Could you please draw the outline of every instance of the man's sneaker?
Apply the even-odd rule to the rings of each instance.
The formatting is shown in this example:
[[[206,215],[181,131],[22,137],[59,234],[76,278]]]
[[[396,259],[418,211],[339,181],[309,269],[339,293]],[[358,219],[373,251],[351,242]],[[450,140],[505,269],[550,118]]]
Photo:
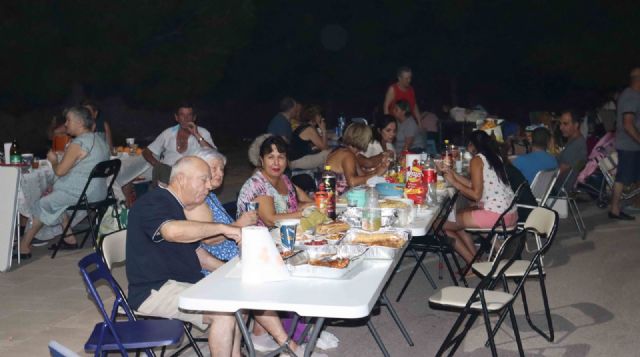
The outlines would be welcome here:
[[[35,247],[45,246],[49,244],[49,241],[45,240],[41,240],[36,238],[33,238],[31,245]]]
[[[255,349],[260,352],[268,352],[276,350],[280,347],[269,333],[265,333],[262,335],[257,335],[251,334],[251,339],[253,343]]]

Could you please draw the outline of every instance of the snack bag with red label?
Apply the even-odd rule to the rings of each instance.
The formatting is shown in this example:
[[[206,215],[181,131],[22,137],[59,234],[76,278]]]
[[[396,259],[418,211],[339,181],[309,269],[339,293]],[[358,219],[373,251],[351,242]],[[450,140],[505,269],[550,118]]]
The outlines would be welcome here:
[[[407,172],[407,180],[404,192],[406,197],[413,200],[415,204],[420,204],[424,203],[426,192],[424,188],[423,181],[423,174],[421,168],[418,166],[413,166],[410,171]]]

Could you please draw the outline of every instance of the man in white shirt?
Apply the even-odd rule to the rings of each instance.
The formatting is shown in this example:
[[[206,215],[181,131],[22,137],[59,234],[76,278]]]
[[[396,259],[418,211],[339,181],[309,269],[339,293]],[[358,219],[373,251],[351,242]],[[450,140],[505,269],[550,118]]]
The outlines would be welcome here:
[[[199,148],[210,148],[217,149],[210,134],[206,129],[195,124],[197,117],[191,104],[183,101],[178,107],[174,115],[175,119],[178,124],[163,131],[143,152],[143,157],[154,167],[161,163],[171,166],[179,159],[185,156],[193,155]]]

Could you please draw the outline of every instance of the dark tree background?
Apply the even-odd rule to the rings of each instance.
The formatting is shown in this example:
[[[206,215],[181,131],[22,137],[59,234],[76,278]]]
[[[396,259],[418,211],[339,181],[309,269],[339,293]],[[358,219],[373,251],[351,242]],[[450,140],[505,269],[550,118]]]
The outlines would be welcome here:
[[[568,107],[584,110],[599,106],[611,92],[625,86],[629,69],[639,63],[637,3],[632,1],[476,1],[466,0],[418,1],[401,0],[299,1],[270,0],[102,1],[28,1],[8,1],[0,3],[0,111],[20,119],[44,108],[58,108],[66,100],[73,85],[79,83],[92,98],[121,97],[129,107],[147,110],[170,110],[180,98],[194,98],[202,110],[202,120],[215,131],[228,131],[231,138],[261,133],[276,109],[277,99],[286,94],[325,106],[330,121],[341,111],[353,116],[370,116],[375,106],[380,106],[386,86],[394,80],[396,67],[409,64],[414,70],[414,84],[423,107],[437,109],[443,104],[482,105],[494,113],[517,121],[526,122],[529,110],[557,110]],[[120,118],[111,117],[117,132]],[[158,128],[148,129],[148,135],[156,135]],[[159,127],[170,124],[167,116]],[[238,125],[237,118],[251,125]]]

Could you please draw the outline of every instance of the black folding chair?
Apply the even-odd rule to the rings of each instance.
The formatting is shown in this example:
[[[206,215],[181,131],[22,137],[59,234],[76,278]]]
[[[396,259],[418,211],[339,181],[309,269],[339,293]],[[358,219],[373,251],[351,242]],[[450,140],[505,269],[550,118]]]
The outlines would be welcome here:
[[[545,283],[546,273],[543,266],[543,257],[551,246],[555,238],[557,232],[559,219],[557,212],[545,207],[537,207],[531,213],[525,224],[524,229],[532,234],[536,240],[536,249],[533,257],[529,260],[515,260],[513,264],[504,272],[504,285],[505,291],[509,291],[506,279],[514,279],[517,285],[513,293],[516,297],[521,293],[526,320],[532,329],[552,343],[554,339],[554,333],[551,315]],[[524,286],[525,282],[528,277],[537,277],[539,284],[547,321],[548,334],[541,329],[535,325],[531,319]],[[493,263],[487,262],[473,264],[473,270],[475,274],[483,277],[487,275],[491,269]],[[506,316],[504,310],[494,328],[494,336]],[[545,237],[545,241],[542,243],[541,237]]]
[[[443,229],[444,224],[456,203],[459,192],[456,192],[453,196],[443,203],[442,207],[429,230],[425,236],[413,237],[410,242],[405,253],[410,252],[416,260],[416,263],[409,275],[395,301],[399,301],[412,280],[418,269],[421,269],[430,283],[433,289],[438,289],[426,267],[424,266],[423,261],[428,253],[438,254],[439,258],[439,279],[442,279],[442,262],[444,262],[454,284],[457,286],[458,282],[455,273],[447,256],[450,254],[458,271],[462,270],[450,241]],[[464,285],[468,285],[463,275],[461,279]]]
[[[67,211],[73,211],[57,243],[53,248],[51,258],[54,259],[63,242],[64,238],[73,234],[71,230],[73,221],[78,212],[83,210],[87,212],[87,220],[89,224],[89,228],[75,233],[86,233],[79,247],[83,247],[89,235],[91,235],[94,247],[97,245],[97,230],[100,225],[102,217],[109,206],[113,206],[117,216],[118,205],[112,187],[119,172],[121,165],[121,161],[117,159],[99,162],[91,172],[79,198],[75,205],[67,207]],[[93,179],[107,178],[111,175],[111,179],[107,187],[106,193],[106,197],[102,200],[94,202],[89,202],[86,193]]]
[[[494,291],[496,284],[502,281],[505,272],[522,253],[526,241],[527,231],[521,231],[507,238],[499,250],[497,255],[496,262],[488,273],[480,282],[475,289],[471,288],[451,286],[441,289],[429,298],[429,305],[434,308],[449,309],[461,309],[460,314],[435,356],[441,356],[450,349],[448,356],[453,355],[480,314],[482,314],[490,345],[492,356],[497,356],[497,352],[494,339],[494,330],[491,326],[489,313],[497,313],[505,310],[509,313],[520,357],[524,354],[513,307],[514,295],[507,292]],[[463,324],[462,331],[458,333],[458,331]]]

